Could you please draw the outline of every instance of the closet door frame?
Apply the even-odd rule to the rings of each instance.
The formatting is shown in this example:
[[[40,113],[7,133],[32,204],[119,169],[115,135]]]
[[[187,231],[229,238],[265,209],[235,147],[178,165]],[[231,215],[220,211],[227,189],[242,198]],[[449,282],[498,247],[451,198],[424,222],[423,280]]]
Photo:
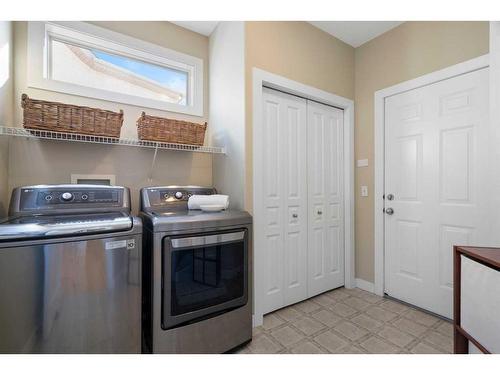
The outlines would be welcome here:
[[[262,133],[262,102],[263,88],[267,87],[327,105],[333,106],[343,110],[344,134],[343,132],[344,192],[344,284],[346,288],[355,288],[354,265],[354,169],[354,102],[351,100],[257,68],[253,68],[252,72],[253,104],[252,112],[253,118],[253,127],[252,131],[253,145],[253,205],[254,232],[253,267],[253,325],[258,326],[263,324],[262,293],[263,289],[261,272],[265,270],[264,259],[260,251],[265,248],[263,243],[265,230],[264,214],[260,205],[254,203],[263,200],[262,179],[262,170],[256,166],[262,165],[263,154],[262,150],[263,144],[259,141]]]

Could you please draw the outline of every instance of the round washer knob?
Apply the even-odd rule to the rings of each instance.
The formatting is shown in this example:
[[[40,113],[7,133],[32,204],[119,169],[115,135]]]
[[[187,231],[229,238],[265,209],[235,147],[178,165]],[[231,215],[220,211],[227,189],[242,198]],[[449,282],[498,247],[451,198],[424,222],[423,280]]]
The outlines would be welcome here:
[[[175,193],[175,197],[178,199],[182,199],[183,195],[183,193],[179,191]]]
[[[83,200],[87,200],[88,199],[88,195],[86,194],[82,194],[81,199]]]
[[[62,194],[61,197],[64,201],[69,201],[73,199],[73,194],[69,192],[66,192]]]

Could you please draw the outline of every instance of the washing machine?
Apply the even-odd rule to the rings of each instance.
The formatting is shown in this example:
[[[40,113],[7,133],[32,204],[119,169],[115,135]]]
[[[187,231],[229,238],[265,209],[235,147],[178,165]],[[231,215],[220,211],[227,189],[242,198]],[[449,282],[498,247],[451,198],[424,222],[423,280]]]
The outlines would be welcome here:
[[[13,190],[9,209],[9,218],[0,224],[0,353],[141,353],[141,280],[142,224],[139,218],[131,216],[129,191],[126,187],[91,185],[38,185],[21,187]]]

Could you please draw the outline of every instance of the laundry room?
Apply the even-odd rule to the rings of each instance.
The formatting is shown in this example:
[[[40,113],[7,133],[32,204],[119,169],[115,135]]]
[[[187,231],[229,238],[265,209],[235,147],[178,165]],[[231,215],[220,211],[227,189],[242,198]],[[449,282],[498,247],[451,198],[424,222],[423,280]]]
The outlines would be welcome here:
[[[232,354],[247,361],[266,353],[271,358],[312,354],[341,359],[343,354],[386,354],[409,361],[421,354],[438,354],[437,358],[455,358],[454,354],[500,354],[500,198],[499,145],[500,127],[500,24],[493,15],[456,19],[440,16],[418,20],[409,15],[338,19],[332,16],[247,16],[231,14],[216,20],[178,15],[85,17],[69,13],[56,16],[11,17],[0,22],[0,363],[3,354]]]

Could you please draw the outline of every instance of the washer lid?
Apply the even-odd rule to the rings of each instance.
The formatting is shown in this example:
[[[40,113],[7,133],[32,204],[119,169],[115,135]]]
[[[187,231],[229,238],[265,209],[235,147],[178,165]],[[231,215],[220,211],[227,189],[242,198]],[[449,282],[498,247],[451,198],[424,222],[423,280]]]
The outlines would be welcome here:
[[[50,215],[12,218],[0,224],[0,241],[7,240],[23,240],[33,238],[62,237],[86,235],[91,234],[122,231],[131,229],[133,225],[133,218],[122,213],[108,213],[106,214],[56,215]]]

